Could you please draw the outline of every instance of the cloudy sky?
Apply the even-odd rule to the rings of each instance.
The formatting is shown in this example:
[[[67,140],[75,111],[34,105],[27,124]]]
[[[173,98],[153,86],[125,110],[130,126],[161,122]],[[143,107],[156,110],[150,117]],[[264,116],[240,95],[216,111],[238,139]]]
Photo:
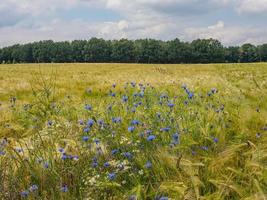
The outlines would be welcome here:
[[[267,0],[0,0],[0,46],[5,46],[17,43],[22,43],[47,39],[60,40],[87,39],[91,37],[101,37],[107,39],[112,39],[127,38],[131,39],[140,38],[151,38],[167,40],[179,37],[181,40],[190,41],[197,38],[216,38],[223,42],[224,45],[235,45],[248,42],[256,44],[267,43]]]

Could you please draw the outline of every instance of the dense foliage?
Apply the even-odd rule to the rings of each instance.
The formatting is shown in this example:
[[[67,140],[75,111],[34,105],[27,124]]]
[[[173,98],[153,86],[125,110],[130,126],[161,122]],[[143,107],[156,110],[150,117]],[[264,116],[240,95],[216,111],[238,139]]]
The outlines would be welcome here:
[[[93,38],[89,40],[77,40],[70,42],[53,42],[52,40],[30,43],[22,45],[18,44],[0,49],[0,63],[48,63],[52,62],[56,63],[79,62],[88,62],[103,63],[107,62],[126,63],[220,63],[253,62],[263,62],[267,61],[267,44],[256,46],[249,44],[245,44],[240,47],[224,47],[218,40],[212,39],[198,39],[191,42],[183,42],[178,39],[170,41],[164,41],[151,39],[129,40],[125,39],[117,40],[108,40]]]

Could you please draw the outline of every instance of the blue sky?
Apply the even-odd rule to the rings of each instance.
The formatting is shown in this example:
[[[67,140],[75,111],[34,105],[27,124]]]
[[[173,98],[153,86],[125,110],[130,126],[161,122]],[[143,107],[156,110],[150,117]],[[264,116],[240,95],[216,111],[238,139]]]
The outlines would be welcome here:
[[[187,41],[191,41],[197,38],[215,38],[220,40],[225,45],[237,45],[249,42],[255,44],[267,43],[267,0],[1,0],[0,5],[0,46],[5,46],[17,43],[23,43],[42,40],[52,39],[57,41],[62,40],[87,39],[91,37],[101,37],[107,39],[114,39],[127,38],[131,39],[142,38],[151,38],[167,40],[177,38]]]

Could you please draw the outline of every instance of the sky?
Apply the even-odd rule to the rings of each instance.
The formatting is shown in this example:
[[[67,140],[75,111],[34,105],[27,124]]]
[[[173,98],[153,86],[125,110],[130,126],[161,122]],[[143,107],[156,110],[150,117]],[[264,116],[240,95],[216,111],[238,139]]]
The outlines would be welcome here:
[[[0,47],[16,44],[51,39],[57,41],[80,39],[87,39],[94,37],[109,39],[117,39],[126,38],[131,39],[150,38],[166,40],[178,38],[184,41],[191,41],[198,38],[214,38],[219,40],[226,46],[248,43],[258,44],[267,43],[267,0],[0,0]]]

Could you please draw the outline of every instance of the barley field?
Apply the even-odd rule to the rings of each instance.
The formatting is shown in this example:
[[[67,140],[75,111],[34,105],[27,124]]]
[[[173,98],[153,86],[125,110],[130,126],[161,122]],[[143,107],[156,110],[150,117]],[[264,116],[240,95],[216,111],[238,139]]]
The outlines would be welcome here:
[[[30,64],[0,65],[0,199],[90,199],[95,200],[109,199],[116,200],[127,199],[131,200],[148,199],[165,200],[224,199],[265,200],[267,196],[267,63],[252,64],[169,65],[107,64]]]

